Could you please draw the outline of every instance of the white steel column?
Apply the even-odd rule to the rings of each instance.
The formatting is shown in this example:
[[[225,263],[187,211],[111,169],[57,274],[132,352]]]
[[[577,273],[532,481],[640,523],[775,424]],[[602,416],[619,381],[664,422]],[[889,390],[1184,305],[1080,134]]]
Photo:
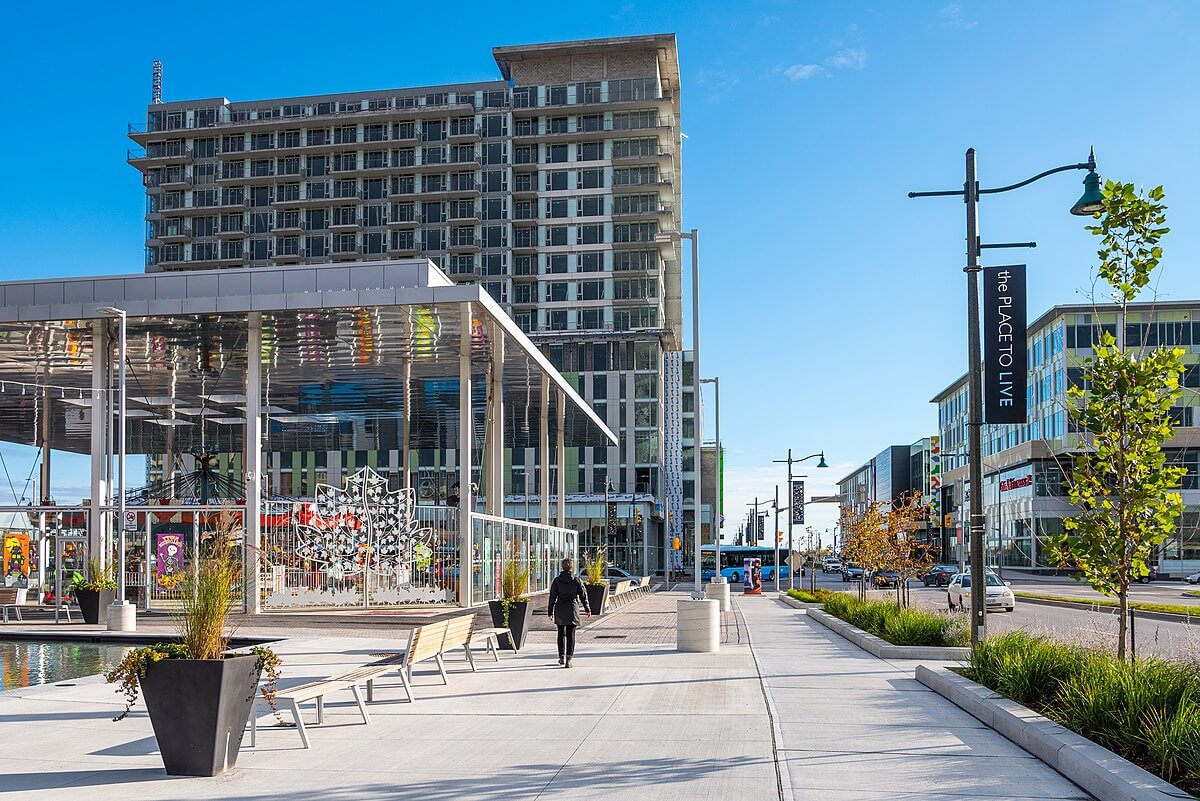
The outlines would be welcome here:
[[[486,440],[487,447],[486,476],[486,503],[487,513],[496,516],[504,516],[504,439],[503,369],[505,349],[505,340],[502,327],[496,323],[490,325],[491,337],[491,348],[488,397],[488,428]]]
[[[246,417],[243,462],[245,474],[245,507],[243,520],[244,538],[243,557],[245,573],[244,603],[247,612],[256,613],[261,611],[260,586],[262,542],[260,513],[262,492],[261,482],[262,472],[262,324],[261,313],[251,312],[248,317],[246,375],[245,379]]]
[[[108,392],[111,357],[111,345],[106,319],[97,319],[92,321],[93,336],[91,396],[90,467],[90,502],[88,528],[88,545],[90,554],[99,554],[107,564],[110,549],[104,546],[109,542],[108,531],[108,517],[102,509],[109,504],[109,485],[111,464],[108,453],[108,429],[111,424],[110,397]]]
[[[474,509],[474,497],[472,489],[472,424],[471,345],[472,305],[464,302],[461,306],[459,369],[459,431],[457,457],[459,493],[459,606],[466,607],[472,606],[473,544],[472,514]]]
[[[549,402],[550,398],[549,377],[543,374],[540,384],[540,408],[538,454],[537,462],[539,471],[539,521],[544,524],[550,524],[550,474],[549,451]]]
[[[401,486],[406,489],[412,485],[409,473],[410,443],[410,426],[412,418],[411,411],[412,396],[411,391],[411,355],[405,361],[403,384],[403,417],[401,423],[401,441],[400,464],[403,476]]]
[[[556,444],[557,459],[556,504],[556,525],[561,528],[565,526],[565,492],[566,488],[565,465],[565,413],[566,397],[565,392],[559,390],[557,394],[557,421]]]

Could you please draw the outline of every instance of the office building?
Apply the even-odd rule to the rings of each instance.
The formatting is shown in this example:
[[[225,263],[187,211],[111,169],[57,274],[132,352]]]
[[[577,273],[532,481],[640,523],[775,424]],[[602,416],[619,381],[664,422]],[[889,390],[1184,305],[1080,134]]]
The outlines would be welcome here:
[[[1200,473],[1198,469],[1200,430],[1195,421],[1200,399],[1200,301],[1133,303],[1126,320],[1117,311],[1098,310],[1090,304],[1054,306],[1027,327],[1028,366],[1028,422],[1018,425],[985,425],[983,434],[984,500],[988,564],[1021,569],[1052,569],[1057,567],[1046,554],[1046,538],[1063,531],[1063,519],[1075,513],[1065,483],[1081,440],[1066,410],[1067,387],[1083,385],[1085,364],[1102,332],[1108,332],[1130,344],[1143,343],[1150,347],[1175,346],[1185,350],[1182,396],[1171,412],[1177,424],[1172,438],[1165,443],[1168,461],[1186,468],[1181,490],[1185,505],[1177,533],[1165,542],[1153,559],[1160,572],[1174,574],[1200,569]],[[967,479],[968,378],[965,374],[931,399],[937,404],[941,446],[948,461],[942,476],[941,510],[944,524],[962,539],[970,490]]]
[[[668,509],[683,522],[684,475],[679,241],[660,234],[681,228],[680,90],[676,38],[667,34],[493,48],[499,78],[489,81],[249,101],[216,98],[160,102],[158,83],[144,123],[130,128],[139,149],[128,154],[146,186],[146,272],[158,272],[429,257],[456,282],[478,283],[498,301],[619,437],[619,445],[569,449],[565,458],[569,525],[583,532],[582,547],[600,544],[610,526],[605,497],[624,505],[630,524],[610,544],[614,561],[637,572],[660,568]],[[321,441],[268,456],[269,492],[308,498],[316,486],[367,464],[417,489],[423,502],[443,501],[453,490],[454,474],[433,450],[411,451],[407,475],[401,475],[397,426],[381,424],[362,434],[372,447],[346,452]],[[521,516],[540,483],[531,451],[509,448],[505,456],[507,512]],[[163,482],[189,467],[196,453],[149,459],[150,480]],[[344,386],[317,378],[311,401],[335,403]],[[236,458],[216,453],[224,470],[237,471]]]

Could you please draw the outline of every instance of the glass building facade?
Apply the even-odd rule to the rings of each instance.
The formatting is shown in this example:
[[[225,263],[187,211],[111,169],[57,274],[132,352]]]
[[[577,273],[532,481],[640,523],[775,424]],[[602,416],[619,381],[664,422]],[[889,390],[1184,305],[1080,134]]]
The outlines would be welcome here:
[[[1032,569],[1055,568],[1047,559],[1046,538],[1063,530],[1063,519],[1075,513],[1068,499],[1065,479],[1081,440],[1067,412],[1066,397],[1069,386],[1083,386],[1086,360],[1094,354],[1093,346],[1106,331],[1131,346],[1174,346],[1183,349],[1185,367],[1181,397],[1171,411],[1177,427],[1165,446],[1169,461],[1187,468],[1180,491],[1185,505],[1177,533],[1165,542],[1153,560],[1160,573],[1176,574],[1200,570],[1200,429],[1194,424],[1200,404],[1200,300],[1132,305],[1127,317],[1089,305],[1055,306],[1030,325],[1027,332],[1028,378],[1028,418],[1023,425],[984,425],[983,442],[987,560],[1002,567]],[[935,396],[941,441],[948,467],[943,476],[942,513],[948,528],[962,530],[971,489],[966,479],[968,391],[966,375]]]

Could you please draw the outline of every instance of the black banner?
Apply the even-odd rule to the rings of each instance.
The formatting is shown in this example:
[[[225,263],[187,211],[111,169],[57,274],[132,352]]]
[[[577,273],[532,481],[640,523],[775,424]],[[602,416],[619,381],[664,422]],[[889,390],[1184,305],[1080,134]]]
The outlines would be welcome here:
[[[607,517],[606,522],[606,535],[610,538],[614,536],[617,526],[617,504],[614,502],[608,502],[606,512]]]
[[[1026,277],[1025,264],[985,268],[983,297],[984,311],[983,341],[984,347],[984,421],[990,424],[1024,424],[1027,420]]]
[[[801,480],[793,480],[791,488],[791,521],[793,525],[803,525],[805,521],[804,511],[805,497],[805,482]]]

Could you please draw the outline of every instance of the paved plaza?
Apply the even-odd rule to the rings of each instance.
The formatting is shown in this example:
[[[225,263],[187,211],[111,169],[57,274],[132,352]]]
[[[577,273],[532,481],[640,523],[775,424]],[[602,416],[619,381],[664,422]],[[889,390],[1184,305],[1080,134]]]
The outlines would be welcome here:
[[[236,770],[214,779],[166,777],[143,706],[120,724],[109,720],[121,707],[113,688],[94,678],[0,694],[0,725],[6,745],[0,760],[0,795],[54,800],[75,791],[90,799],[351,799],[672,799],[910,799],[990,798],[1087,799],[1086,795],[1049,768],[914,681],[912,664],[884,662],[861,651],[771,597],[735,597],[736,610],[725,619],[720,654],[682,654],[674,650],[674,606],[683,588],[637,601],[581,630],[576,667],[564,671],[555,662],[552,633],[539,625],[521,654],[478,659],[479,673],[471,673],[461,655],[449,659],[450,683],[444,686],[429,667],[416,671],[417,702],[407,704],[397,679],[377,684],[371,726],[363,725],[348,693],[328,699],[325,725],[311,727],[312,750],[302,751],[297,733],[262,715],[257,747],[244,747]],[[276,645],[286,662],[282,687],[320,678],[398,647],[401,640],[376,627],[306,632]]]

